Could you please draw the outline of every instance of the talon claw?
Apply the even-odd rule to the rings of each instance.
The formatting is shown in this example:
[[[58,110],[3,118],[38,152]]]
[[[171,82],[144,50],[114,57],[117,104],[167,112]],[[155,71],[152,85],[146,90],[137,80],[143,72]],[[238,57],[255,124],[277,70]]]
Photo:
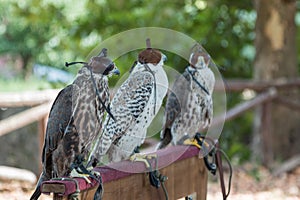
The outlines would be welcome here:
[[[191,145],[195,146],[200,149],[202,148],[199,144],[195,139],[187,139],[182,143],[185,145]]]

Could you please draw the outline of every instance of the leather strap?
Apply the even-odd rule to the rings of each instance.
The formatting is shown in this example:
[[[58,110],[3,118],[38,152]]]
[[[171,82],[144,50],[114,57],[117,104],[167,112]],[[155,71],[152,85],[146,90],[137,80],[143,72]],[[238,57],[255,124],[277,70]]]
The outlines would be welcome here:
[[[224,178],[223,170],[222,161],[220,153],[220,151],[218,151],[219,147],[219,144],[217,140],[215,144],[215,145],[217,149],[217,150],[215,154],[217,168],[219,172],[219,176],[220,180],[221,189],[223,197],[223,200],[226,200],[227,196],[226,195],[225,187]]]
[[[231,185],[232,171],[232,167],[230,163],[229,159],[225,153],[222,149],[220,149],[218,140],[215,141],[215,146],[216,150],[215,157],[217,168],[219,172],[220,184],[223,197],[223,200],[226,200],[230,193]],[[224,178],[224,174],[222,160],[222,155],[223,155],[227,162],[229,167],[229,172],[228,189],[226,193],[226,188]]]

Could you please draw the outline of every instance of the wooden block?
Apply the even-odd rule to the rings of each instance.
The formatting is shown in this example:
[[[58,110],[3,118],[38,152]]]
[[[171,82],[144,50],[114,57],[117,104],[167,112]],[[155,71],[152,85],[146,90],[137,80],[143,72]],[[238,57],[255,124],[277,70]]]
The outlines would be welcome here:
[[[163,175],[168,177],[168,180],[165,182],[165,186],[168,193],[169,199],[178,199],[192,194],[196,194],[196,199],[201,200],[205,200],[207,191],[207,171],[203,159],[198,159],[198,154],[199,150],[195,147],[177,146],[163,150],[157,151],[157,161],[159,172]],[[162,187],[156,188],[150,184],[149,177],[144,164],[140,162],[123,161],[121,162],[95,168],[96,171],[100,172],[102,177],[104,190],[103,195],[103,200],[120,199],[141,199],[145,200],[160,199],[165,199],[165,194]],[[74,180],[64,179],[57,181],[58,180],[43,182],[42,189],[42,193],[53,193],[55,194],[53,199],[63,199],[68,199],[68,196],[76,191],[76,187],[74,187]],[[80,191],[78,194],[78,199],[87,200],[91,200],[94,198],[94,194],[98,186],[94,179],[91,184],[87,184],[82,178],[75,178],[76,181],[81,183],[78,184]],[[155,159],[153,159],[152,166],[155,166]]]

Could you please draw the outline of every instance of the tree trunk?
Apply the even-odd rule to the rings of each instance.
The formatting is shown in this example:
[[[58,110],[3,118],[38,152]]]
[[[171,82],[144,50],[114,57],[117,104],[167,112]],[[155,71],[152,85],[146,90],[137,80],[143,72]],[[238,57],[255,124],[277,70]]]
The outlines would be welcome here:
[[[296,0],[255,0],[255,8],[257,12],[255,47],[256,47],[256,55],[254,63],[254,79],[260,80],[287,79],[297,77],[297,64],[296,33],[295,17],[296,11]],[[283,160],[288,158],[297,153],[300,153],[299,143],[300,139],[300,114],[295,111],[276,103],[266,103],[256,110],[256,114],[254,122],[254,132],[253,147],[254,155],[266,165],[271,167],[273,160]],[[297,99],[298,94],[297,89],[294,90],[289,88],[279,92],[280,97],[287,98],[293,98]]]
[[[21,54],[23,64],[22,62],[22,75],[25,80],[26,80],[30,77],[31,73],[31,68],[29,66],[30,61],[31,57],[28,55]]]

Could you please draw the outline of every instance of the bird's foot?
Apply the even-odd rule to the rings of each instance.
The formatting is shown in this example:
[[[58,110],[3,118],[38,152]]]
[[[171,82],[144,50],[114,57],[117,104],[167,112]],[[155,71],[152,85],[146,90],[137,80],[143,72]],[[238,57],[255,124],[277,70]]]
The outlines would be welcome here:
[[[199,143],[198,143],[196,139],[192,138],[194,139],[187,138],[189,139],[184,140],[183,144],[186,145],[196,146],[197,148],[201,149],[201,147]]]
[[[167,177],[160,174],[157,168],[157,156],[156,154],[149,154],[143,155],[138,153],[134,153],[130,158],[131,161],[134,162],[143,162],[148,170],[149,170],[149,180],[151,185],[157,188],[158,188],[161,186],[161,182],[165,182],[167,179]],[[156,160],[156,166],[154,170],[153,169],[151,165],[151,160],[154,159]]]
[[[215,156],[214,144],[206,141],[204,136],[202,134],[198,133],[196,133],[195,137],[191,139],[189,138],[183,140],[182,144],[187,145],[191,145],[195,146],[200,150],[199,153],[199,159],[201,156],[201,158],[203,157],[205,165],[212,174],[215,174],[216,172],[216,165],[214,157],[216,157]],[[210,160],[211,157],[211,162]]]
[[[157,158],[157,155],[155,154],[149,154],[145,155],[137,153],[134,153],[131,157],[130,155],[130,160],[133,162],[143,162],[145,165],[147,169],[151,169],[151,164],[149,160],[156,158]]]
[[[78,178],[83,178],[87,181],[86,182],[90,184],[91,182],[89,179],[90,175],[88,174],[79,173],[76,169],[73,169],[70,174],[71,177],[73,178],[80,177]]]
[[[203,148],[207,149],[211,146],[205,141],[205,137],[201,134],[199,133],[195,133],[197,134],[193,137],[195,138],[190,139],[190,138],[184,140],[183,143],[185,145],[190,145],[195,146],[200,149],[204,149]],[[204,144],[204,148],[203,146]]]
[[[90,179],[89,178],[89,177],[94,179],[98,182],[99,182],[98,177],[100,177],[100,173],[94,170],[93,171],[93,167],[86,168],[82,166],[84,165],[80,165],[78,168],[74,168],[71,172],[71,174],[70,172],[71,177],[78,177],[83,178],[87,181],[85,182],[91,183]]]

